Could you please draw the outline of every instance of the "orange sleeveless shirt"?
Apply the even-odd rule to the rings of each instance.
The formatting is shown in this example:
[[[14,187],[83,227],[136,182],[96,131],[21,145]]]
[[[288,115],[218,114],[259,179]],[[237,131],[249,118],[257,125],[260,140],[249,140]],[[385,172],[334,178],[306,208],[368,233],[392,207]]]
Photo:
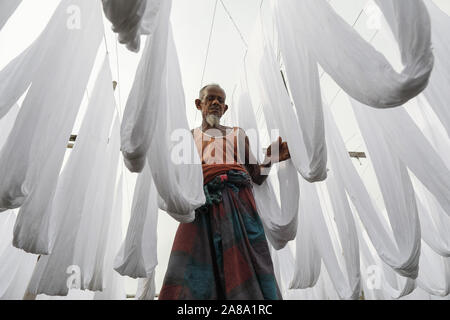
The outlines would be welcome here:
[[[238,145],[243,143],[237,138],[240,130],[238,127],[234,127],[231,133],[224,136],[211,136],[205,133],[199,128],[194,129],[193,136],[201,160],[204,180],[204,184],[206,184],[213,180],[214,178],[231,170],[248,172],[239,160],[240,158],[238,154]]]

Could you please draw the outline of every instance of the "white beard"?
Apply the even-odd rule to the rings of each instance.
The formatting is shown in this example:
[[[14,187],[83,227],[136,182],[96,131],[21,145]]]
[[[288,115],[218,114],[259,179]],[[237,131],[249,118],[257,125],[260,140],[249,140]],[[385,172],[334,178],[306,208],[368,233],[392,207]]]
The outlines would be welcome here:
[[[220,120],[221,118],[215,115],[207,115],[205,120],[210,126],[214,128],[214,127],[218,127],[220,124]]]

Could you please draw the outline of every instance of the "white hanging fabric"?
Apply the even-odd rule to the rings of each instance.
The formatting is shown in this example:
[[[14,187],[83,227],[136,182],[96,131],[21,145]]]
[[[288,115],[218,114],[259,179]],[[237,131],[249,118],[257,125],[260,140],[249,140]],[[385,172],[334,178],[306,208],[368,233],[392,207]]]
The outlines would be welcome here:
[[[375,0],[384,14],[398,41],[402,56],[403,63],[405,67],[401,74],[397,73],[382,54],[377,51],[358,35],[356,31],[334,12],[330,5],[324,0],[310,0],[300,1],[290,0],[277,3],[281,6],[285,6],[284,12],[290,14],[289,19],[292,23],[292,27],[305,41],[304,45],[308,47],[313,56],[342,89],[355,99],[369,106],[377,108],[387,108],[400,106],[421,92],[427,85],[433,66],[434,59],[431,46],[431,28],[429,15],[422,0],[403,1],[387,0]]]
[[[297,230],[298,208],[299,185],[296,170],[291,163],[279,165],[278,177],[280,186],[282,190],[282,203],[281,207],[276,198],[272,181],[268,178],[263,185],[259,186],[255,184],[253,186],[253,192],[258,213],[261,217],[267,238],[274,248],[278,250],[284,247],[290,241],[296,238]],[[250,97],[244,81],[242,81],[237,90],[239,97],[238,103],[236,107],[237,118],[237,122],[241,128],[256,135],[249,138],[250,143],[255,143],[258,147],[260,139],[258,132],[258,128]],[[259,150],[257,150],[255,157],[260,158]],[[256,150],[252,148],[252,153]]]
[[[258,211],[263,221],[268,239],[277,250],[283,248],[287,242],[295,238],[297,230],[299,183],[295,168],[307,179],[314,179],[309,172],[309,163],[301,143],[294,137],[301,133],[292,107],[289,101],[286,90],[282,86],[281,74],[275,68],[276,61],[272,51],[264,45],[262,29],[258,29],[254,32],[257,37],[249,48],[244,69],[245,77],[250,95],[252,105],[258,105],[262,104],[267,127],[270,136],[274,130],[279,128],[279,134],[288,142],[292,160],[278,165],[278,176],[281,197],[281,207],[276,200],[274,190],[270,180],[259,186],[253,186],[255,198]],[[253,130],[257,130],[256,119],[251,106],[239,105],[239,121]],[[279,107],[283,108],[283,112],[279,112]]]
[[[300,196],[299,216],[298,221],[298,233],[295,240],[296,244],[295,265],[293,269],[291,277],[288,280],[290,289],[305,289],[315,287],[320,276],[321,266],[321,258],[318,249],[314,240],[314,232],[312,215],[319,213],[316,212],[317,208],[311,208],[312,202],[307,200],[306,195],[302,189]]]
[[[306,148],[302,131],[298,122],[287,91],[283,84],[283,80],[281,75],[280,70],[272,45],[264,39],[264,35],[261,27],[255,31],[255,39],[250,47],[247,55],[249,83],[249,88],[252,101],[257,106],[259,101],[263,106],[264,114],[267,123],[269,132],[274,129],[279,130],[281,136],[287,141],[292,159],[292,163],[305,180],[312,182],[326,179],[326,158],[323,162],[323,155],[318,159],[310,160],[312,156]]]
[[[42,36],[37,40],[0,71],[0,118],[4,117],[30,85],[33,77],[43,57],[43,52],[38,56],[37,44],[42,37]],[[56,15],[55,14],[46,29],[46,30],[55,24]],[[46,34],[45,30],[42,34]]]
[[[108,230],[108,218],[102,227],[102,219],[106,214],[111,215],[111,210],[105,206],[113,200],[108,189],[114,189],[115,179],[108,179],[109,175],[115,177],[117,170],[119,151],[119,121],[117,116],[113,125],[111,138],[108,143],[109,132],[115,109],[111,75],[107,57],[100,72],[85,116],[72,152],[59,179],[52,207],[52,218],[55,227],[49,229],[55,232],[52,250],[50,255],[41,257],[36,267],[28,289],[31,294],[67,295],[68,291],[66,284],[67,276],[66,271],[68,267],[75,265],[79,267],[82,274],[80,286],[97,289],[98,282],[90,283],[100,272],[103,261],[97,257],[105,251],[100,247],[107,239],[104,230]],[[86,227],[87,221],[93,223],[93,228]],[[104,206],[98,205],[98,201],[104,202]],[[102,199],[100,192],[105,192]]]
[[[32,78],[32,84],[20,110],[13,128],[0,154],[0,210],[21,206],[15,228],[14,245],[27,251],[37,253],[48,253],[48,235],[42,229],[48,221],[48,207],[53,195],[67,144],[95,58],[102,34],[101,7],[94,2],[85,0],[62,1],[55,14],[54,23],[51,27],[51,37],[44,37],[46,40],[60,44],[55,51],[49,43],[40,43],[40,48],[46,52],[38,54],[36,62],[39,66]],[[66,8],[70,5],[77,5],[84,14],[83,29],[68,29]],[[71,88],[70,94],[60,88],[61,83],[70,84]],[[79,49],[84,55],[78,54]],[[38,61],[42,54],[42,61]]]
[[[300,185],[302,192],[300,196],[301,209],[305,211],[306,219],[310,220],[309,226],[312,226],[312,240],[314,244],[313,248],[316,248],[326,267],[332,282],[338,294],[341,299],[355,299],[359,298],[359,277],[358,273],[359,265],[359,256],[353,257],[347,260],[347,268],[355,273],[346,276],[342,271],[337,257],[332,245],[333,241],[329,230],[324,219],[324,212],[316,188],[316,184],[312,184],[302,180]],[[296,256],[296,266],[300,267],[304,266],[302,260],[305,256]],[[342,251],[346,251],[350,248],[343,243]],[[351,244],[354,246],[357,244]]]
[[[139,52],[141,43],[140,39],[141,35],[151,35],[156,27],[159,13],[161,8],[162,0],[139,0],[135,1],[123,0],[102,0],[105,15],[112,23],[114,32],[118,33],[118,41],[126,46],[130,51]]]
[[[424,94],[447,131],[447,134],[450,138],[450,111],[448,107],[448,102],[450,99],[450,93],[448,89],[450,85],[450,66],[448,61],[448,57],[450,54],[450,40],[447,34],[450,29],[450,17],[442,11],[430,0],[426,0],[425,3],[432,19],[432,31],[433,51],[436,58],[435,66],[436,66],[432,74],[428,88],[424,92]]]
[[[119,119],[117,114],[114,122],[111,136],[108,142],[105,154],[98,158],[100,161],[94,174],[94,178],[88,186],[85,202],[75,245],[73,258],[74,264],[79,266],[82,271],[82,278],[81,289],[87,289],[93,291],[101,291],[103,288],[103,280],[104,264],[108,235],[110,231],[110,225],[112,222],[112,211],[116,193],[116,184],[118,164],[120,152],[120,142]],[[106,84],[109,89],[108,97],[113,101],[113,93],[111,85],[112,81],[106,82]],[[114,103],[108,103],[105,105],[114,111]],[[110,124],[108,117],[106,123]],[[116,217],[116,219],[121,219],[121,217]]]
[[[79,59],[85,59],[88,68],[91,62],[89,56],[81,57],[77,56],[74,47],[70,47],[70,53],[67,53],[65,46],[72,46],[74,42],[78,41],[79,37],[84,37],[78,30],[86,31],[81,23],[86,21],[68,19],[67,9],[73,6],[80,8],[81,11],[86,10],[93,14],[97,13],[97,20],[89,21],[99,26],[101,23],[101,13],[93,9],[99,6],[84,0],[64,0],[59,5],[44,30],[32,44],[0,71],[0,117],[1,119],[25,92],[32,82],[35,82],[34,86],[42,86],[49,85],[53,82],[43,76],[48,74],[42,70],[50,70],[48,66],[41,66],[42,62],[48,63],[58,56],[64,55],[63,59],[77,57]],[[100,42],[98,30],[102,31],[102,26],[97,28],[91,25],[95,31],[86,41],[89,49],[86,53],[87,54],[96,49],[95,45],[89,45],[92,43]],[[60,45],[57,51],[49,49],[49,42],[52,43],[57,40]],[[6,1],[19,3],[19,1],[4,0]],[[83,2],[83,6],[78,5]]]
[[[436,254],[425,242],[422,247],[419,276],[418,279],[418,286],[427,292],[432,295],[444,297],[450,294],[450,258],[444,258]]]
[[[404,163],[408,168],[434,196],[446,214],[450,216],[450,185],[450,170],[443,160],[414,122],[406,111],[402,108],[397,108],[384,112],[376,112],[376,110],[369,110],[370,114],[374,119],[382,132],[384,136],[384,140],[388,143],[391,149]]]
[[[133,278],[147,278],[153,273],[158,262],[157,257],[157,225],[158,217],[157,192],[151,174],[149,165],[147,164],[142,172],[138,176],[135,188],[130,220],[127,232],[126,237],[114,261],[114,268],[119,274]]]
[[[169,18],[172,0],[163,2],[154,33],[147,39],[145,48],[135,76],[134,82],[127,102],[122,121],[121,132],[121,150],[123,154],[127,168],[132,172],[141,172],[145,164],[146,154],[155,135],[156,123],[160,114],[166,106],[162,104],[163,95],[165,80],[163,76],[167,61],[167,44],[169,25]]]
[[[387,264],[402,275],[413,277],[417,277],[417,271],[419,253],[413,250],[408,256],[404,257],[398,250],[392,239],[380,214],[376,208],[360,177],[356,171],[348,155],[343,141],[331,115],[329,110],[325,107],[326,132],[329,149],[330,162],[336,165],[335,172],[344,187],[357,211],[360,218],[371,240],[381,259]]]
[[[5,143],[13,127],[19,111],[19,105],[15,104],[11,109],[6,116],[1,119],[0,120],[0,150],[1,150]]]
[[[106,242],[105,256],[103,270],[104,274],[103,279],[103,290],[100,292],[96,292],[94,296],[94,300],[122,300],[126,298],[125,285],[125,279],[118,274],[113,268],[115,255],[120,247],[122,238],[122,202],[123,194],[122,190],[123,186],[123,174],[121,174],[115,191],[114,205],[112,210],[110,228],[108,232],[108,237]]]
[[[194,152],[192,156],[194,165],[190,164],[192,159],[187,163],[174,163],[173,153],[176,143],[172,140],[176,130],[184,130],[184,133],[189,132],[187,120],[184,108],[185,102],[178,60],[172,34],[169,18],[171,7],[171,1],[163,1],[156,29],[147,42],[125,110],[121,128],[122,150],[126,166],[133,172],[140,172],[144,167],[147,157],[156,187],[161,198],[160,207],[180,222],[192,222],[195,216],[194,210],[204,204],[206,200],[203,191],[203,176],[198,154]],[[187,138],[190,146],[194,146],[193,138],[189,134]]]
[[[163,87],[159,108],[163,108],[158,114],[154,137],[147,155],[153,178],[159,195],[159,207],[181,223],[193,222],[195,215],[194,210],[203,205],[206,201],[203,189],[203,175],[201,163],[192,135],[189,130],[185,109],[185,100],[181,77],[181,73],[171,27],[169,26],[166,67],[164,72],[161,76]],[[179,159],[177,151],[181,141],[183,148],[189,146],[191,151],[188,159]]]
[[[135,297],[136,300],[155,300],[156,289],[155,280],[155,271],[153,271],[149,277],[144,279],[141,279],[143,278],[138,279],[138,286],[137,291]]]
[[[301,131],[297,138],[298,144],[303,144],[301,152],[305,152],[308,158],[308,162],[302,166],[309,167],[308,181],[320,181],[325,179],[327,175],[326,167],[327,161],[327,152],[325,139],[322,102],[319,76],[317,63],[310,53],[307,47],[301,33],[296,33],[290,24],[289,16],[291,12],[286,12],[289,8],[282,1],[274,10],[275,18],[277,25],[280,49],[286,69],[286,77],[296,112],[297,118]]]
[[[14,13],[18,6],[21,4],[22,0],[3,0],[0,4],[0,30],[1,30],[8,20],[10,16]]]
[[[411,266],[415,265],[417,268],[420,254],[420,242],[421,236],[418,212],[413,186],[406,167],[403,160],[396,155],[394,150],[392,150],[379,128],[384,126],[379,124],[373,114],[383,114],[388,117],[391,110],[371,110],[352,99],[353,109],[375,170],[386,208],[396,245],[399,251],[399,258],[407,260],[414,261]]]
[[[450,258],[450,240],[448,236],[450,233],[450,216],[446,215],[434,197],[417,179],[413,179],[414,186],[418,208],[421,227],[421,232],[423,241],[438,254],[443,257]]]

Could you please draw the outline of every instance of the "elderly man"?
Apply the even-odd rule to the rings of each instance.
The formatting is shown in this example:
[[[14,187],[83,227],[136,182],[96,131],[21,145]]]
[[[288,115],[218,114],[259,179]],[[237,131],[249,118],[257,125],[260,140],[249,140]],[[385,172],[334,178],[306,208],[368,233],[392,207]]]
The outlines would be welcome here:
[[[182,224],[178,227],[162,289],[158,299],[214,299],[227,300],[236,299],[269,300],[282,299],[277,285],[269,250],[262,223],[258,215],[252,191],[252,181],[260,186],[268,178],[263,172],[269,170],[272,164],[289,159],[290,154],[286,143],[280,138],[267,148],[266,160],[260,165],[252,154],[248,138],[243,130],[237,127],[231,128],[220,125],[220,120],[229,107],[225,104],[226,95],[223,89],[217,84],[211,84],[201,89],[199,97],[195,102],[197,109],[201,111],[203,119],[202,126],[191,131],[202,162],[205,195],[207,200],[205,205],[196,210],[196,217],[192,223]],[[278,152],[272,152],[276,147]]]

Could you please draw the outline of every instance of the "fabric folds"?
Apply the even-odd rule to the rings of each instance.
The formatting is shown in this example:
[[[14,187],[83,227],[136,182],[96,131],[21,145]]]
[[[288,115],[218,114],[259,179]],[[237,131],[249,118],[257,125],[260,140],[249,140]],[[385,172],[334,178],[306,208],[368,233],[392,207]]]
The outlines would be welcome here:
[[[20,74],[32,82],[12,130],[0,154],[0,210],[21,207],[16,223],[14,234],[14,245],[31,253],[49,253],[48,225],[50,212],[48,208],[54,193],[67,144],[101,40],[102,34],[101,8],[97,3],[85,0],[69,0],[61,2],[44,34],[33,46],[37,46],[35,54],[26,53],[27,59],[37,59],[32,62],[38,66],[35,72],[28,75],[24,69],[26,65],[15,65],[21,69]],[[82,29],[71,29],[66,26],[67,15],[66,10],[69,5],[77,5],[84,14],[85,19]],[[61,83],[71,84],[71,89],[69,93],[59,88]],[[61,44],[54,51],[48,42]],[[21,90],[27,87],[26,83],[20,80]],[[14,72],[13,82],[17,78]],[[78,50],[82,51],[83,55],[78,54]]]
[[[55,230],[52,252],[48,255],[41,256],[35,269],[27,291],[33,294],[59,295],[63,296],[68,294],[68,287],[66,283],[68,276],[67,272],[79,271],[81,289],[102,290],[102,277],[108,234],[111,230],[110,225],[115,223],[113,219],[122,219],[111,214],[115,190],[117,169],[119,162],[119,119],[115,117],[110,140],[109,134],[115,110],[111,76],[107,57],[100,72],[82,125],[72,152],[60,177],[51,209],[55,227],[50,230]]]
[[[18,6],[21,4],[22,0],[3,0],[0,4],[0,30],[1,30],[8,20],[10,16],[14,13]]]
[[[128,276],[134,278],[140,278],[144,279],[150,277],[153,273],[158,262],[157,257],[157,226],[158,216],[157,193],[150,170],[148,163],[138,177],[135,188],[130,220],[125,240],[115,258],[114,264],[114,268],[119,274]]]
[[[130,51],[137,52],[140,50],[141,40],[141,35],[151,35],[153,32],[158,22],[158,17],[163,1],[161,0],[140,0],[136,1],[122,0],[102,0],[105,16],[113,23],[113,31],[118,34],[118,39],[120,43],[125,44]]]
[[[315,59],[323,68],[338,84],[345,91],[355,99],[366,105],[377,108],[390,108],[400,106],[419,94],[426,88],[434,63],[434,58],[431,45],[431,27],[429,15],[422,0],[414,0],[409,2],[390,0],[380,0],[376,2],[384,14],[392,30],[398,41],[405,67],[401,74],[397,73],[382,54],[377,51],[368,43],[340,17],[333,10],[325,0],[312,0],[300,1],[290,0],[279,2],[279,6],[284,6],[283,11],[290,13],[289,19],[292,23],[292,27],[301,37]]]

